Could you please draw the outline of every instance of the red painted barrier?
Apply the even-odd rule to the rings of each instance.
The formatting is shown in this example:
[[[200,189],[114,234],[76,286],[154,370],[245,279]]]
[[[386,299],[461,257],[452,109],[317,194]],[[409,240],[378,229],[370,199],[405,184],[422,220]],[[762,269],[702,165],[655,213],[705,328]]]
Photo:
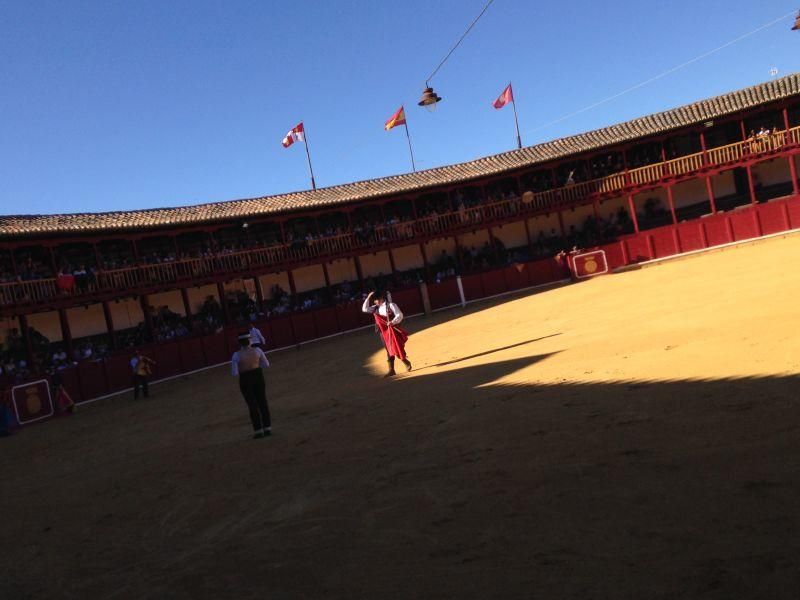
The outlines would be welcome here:
[[[507,291],[507,287],[503,275],[503,269],[481,272],[481,278],[485,296],[492,296],[501,294]]]
[[[171,377],[184,371],[181,363],[179,350],[177,341],[173,341],[155,345],[151,354],[156,362],[153,372],[153,378],[160,378]]]
[[[482,279],[480,274],[462,275],[462,285],[464,292],[465,300],[470,301],[482,298],[488,295],[484,291]]]
[[[702,249],[706,247],[705,239],[701,224],[698,222],[681,223],[677,226],[680,245],[683,253]]]
[[[652,246],[654,250],[654,258],[661,258],[679,253],[676,241],[672,226],[668,228],[659,228],[648,232],[652,241]]]
[[[207,365],[212,365],[227,362],[230,358],[226,341],[226,337],[224,333],[220,332],[203,337],[203,346]]]
[[[197,337],[186,338],[181,339],[178,346],[184,371],[191,371],[203,368],[206,364],[203,348],[202,339]]]
[[[788,216],[785,202],[769,202],[769,203],[758,205],[757,209],[761,226],[762,234],[767,235],[777,233],[788,230],[789,226]]]
[[[361,324],[360,318],[361,310],[361,302],[353,302],[344,305],[340,305],[336,307],[337,318],[341,331],[346,331],[358,328]]]
[[[653,258],[651,254],[648,242],[648,233],[639,233],[641,234],[626,238],[624,241],[629,261],[634,262],[641,262],[649,260]]]
[[[617,268],[626,264],[625,255],[621,242],[616,242],[604,245],[599,248],[605,252],[609,269],[612,270]]]
[[[109,391],[109,387],[107,383],[107,375],[104,360],[93,360],[80,362],[77,369],[78,382],[81,392],[81,398],[92,398],[106,395]]]
[[[322,308],[313,312],[312,316],[317,337],[324,337],[332,335],[340,331],[337,319],[336,308],[328,307],[330,308]]]
[[[797,198],[794,201],[784,202],[784,205],[787,211],[789,219],[790,229],[800,228],[800,202]]]
[[[729,218],[733,233],[734,240],[737,241],[754,238],[759,236],[759,225],[756,219],[756,211],[749,207],[735,211],[730,214]]]
[[[60,371],[63,386],[74,402],[78,402],[90,399],[92,396],[84,396],[82,392],[77,367],[70,367]],[[130,382],[131,377],[129,377]]]
[[[529,284],[527,268],[525,263],[516,263],[506,267],[503,271],[503,276],[508,290],[517,290],[527,287]]]
[[[115,392],[132,386],[132,369],[130,365],[130,361],[133,355],[132,351],[130,352],[121,352],[108,357],[104,360],[104,365],[109,386],[109,393]]]
[[[437,283],[429,283],[428,286],[429,297],[432,309],[435,310],[439,308],[460,304],[460,297],[455,278],[451,278]]]
[[[269,324],[270,324],[271,337],[275,348],[287,347],[295,345],[295,341],[292,324],[288,316],[282,316],[270,320]]]
[[[420,291],[418,287],[413,287],[400,290],[392,293],[393,300],[401,309],[405,315],[419,314],[424,312]]]
[[[712,216],[702,219],[702,225],[704,228],[706,236],[706,242],[705,247],[715,246],[725,244],[732,241],[729,236],[727,223],[728,217],[725,213]]]

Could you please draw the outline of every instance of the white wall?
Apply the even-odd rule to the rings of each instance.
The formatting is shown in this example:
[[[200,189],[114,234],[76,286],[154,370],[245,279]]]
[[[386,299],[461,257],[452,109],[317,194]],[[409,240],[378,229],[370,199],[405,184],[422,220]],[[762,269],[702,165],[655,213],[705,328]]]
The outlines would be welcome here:
[[[422,254],[418,245],[411,245],[398,248],[392,250],[396,268],[399,272],[422,268],[424,265]]]
[[[170,311],[180,315],[185,316],[185,309],[180,289],[171,291],[148,295],[149,305],[157,311],[163,306],[167,306]]]
[[[300,293],[312,290],[315,290],[326,287],[322,266],[318,264],[292,270],[292,274],[294,279],[296,292]]]
[[[558,218],[558,214],[555,212],[537,216],[528,220],[532,240],[535,242],[538,238],[541,232],[546,236],[550,236],[553,229],[557,235],[561,235],[561,230]]]
[[[27,319],[29,327],[33,327],[52,342],[58,342],[63,340],[62,332],[58,312],[56,311],[44,312],[27,315]]]
[[[485,243],[489,242],[489,237],[488,230],[484,229],[479,231],[463,234],[459,236],[459,243],[462,248],[468,250],[473,247],[479,250],[483,247]]]
[[[350,258],[345,259],[339,259],[329,263],[327,263],[327,268],[331,285],[335,285],[346,281],[349,282],[354,282],[358,281],[358,276],[354,260]]]
[[[385,275],[392,275],[392,270],[391,265],[387,251],[383,251],[375,254],[368,254],[359,256],[363,278]]]
[[[678,183],[673,188],[673,197],[675,209],[700,203],[704,201],[708,201],[708,195],[704,178],[700,178]]]
[[[429,261],[433,264],[436,264],[444,251],[447,256],[454,257],[456,252],[456,247],[455,238],[451,237],[449,238],[444,238],[428,241],[430,242],[425,243],[425,251]]]
[[[108,333],[104,314],[102,304],[98,303],[83,307],[75,307],[67,309],[67,320],[69,324],[70,332],[73,339]]]
[[[517,248],[527,246],[528,241],[524,223],[520,221],[495,227],[492,230],[494,236],[502,242],[507,249]]]
[[[785,158],[777,158],[771,160],[759,163],[753,166],[752,170],[754,179],[754,183],[759,180],[763,186],[767,186],[791,181],[791,175],[788,162]]]
[[[196,287],[192,287],[187,289],[190,307],[193,315],[198,313],[203,304],[208,296],[212,296],[219,302],[219,296],[217,286],[216,284],[208,284],[198,288]],[[115,328],[120,328],[116,326],[116,319],[115,322]]]
[[[733,173],[733,170],[728,170],[712,177],[712,185],[715,198],[721,198],[736,194],[736,190]]]
[[[286,292],[290,292],[290,287],[289,285],[288,274],[285,270],[281,272],[263,275],[259,277],[263,298],[266,300],[271,300],[271,290],[273,286],[278,285]]]

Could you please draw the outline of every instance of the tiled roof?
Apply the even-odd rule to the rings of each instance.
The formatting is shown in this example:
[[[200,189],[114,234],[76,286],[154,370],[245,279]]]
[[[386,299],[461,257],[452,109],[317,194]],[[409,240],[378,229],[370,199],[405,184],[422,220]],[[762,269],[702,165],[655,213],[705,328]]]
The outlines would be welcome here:
[[[99,213],[21,216],[0,216],[0,236],[5,238],[22,235],[83,233],[129,229],[143,229],[249,218],[267,214],[333,206],[339,204],[410,192],[510,171],[699,123],[795,95],[800,95],[800,72],[737,91],[600,129],[462,163],[411,173],[299,192],[249,199],[219,202],[182,207]]]

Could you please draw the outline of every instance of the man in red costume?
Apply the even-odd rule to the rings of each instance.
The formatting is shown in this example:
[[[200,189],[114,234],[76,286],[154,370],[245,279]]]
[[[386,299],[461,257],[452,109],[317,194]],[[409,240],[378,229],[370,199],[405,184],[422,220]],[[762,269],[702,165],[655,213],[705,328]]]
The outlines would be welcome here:
[[[403,315],[399,307],[391,301],[391,296],[378,293],[371,292],[366,298],[362,307],[362,312],[372,314],[375,320],[376,326],[381,335],[386,349],[389,368],[386,378],[395,375],[394,363],[397,356],[406,366],[407,371],[411,370],[412,366],[405,352],[405,344],[408,338],[408,333],[398,326],[403,321]]]

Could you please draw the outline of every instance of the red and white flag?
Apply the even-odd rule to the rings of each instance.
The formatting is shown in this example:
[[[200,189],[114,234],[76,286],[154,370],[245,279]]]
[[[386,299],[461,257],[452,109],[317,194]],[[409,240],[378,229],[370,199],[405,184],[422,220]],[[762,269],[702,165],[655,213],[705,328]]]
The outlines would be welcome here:
[[[302,121],[299,124],[290,130],[282,140],[282,144],[285,148],[290,146],[294,143],[298,141],[305,142],[304,127]]]
[[[493,103],[494,109],[500,109],[514,100],[513,95],[512,86],[510,82],[509,84]]]

